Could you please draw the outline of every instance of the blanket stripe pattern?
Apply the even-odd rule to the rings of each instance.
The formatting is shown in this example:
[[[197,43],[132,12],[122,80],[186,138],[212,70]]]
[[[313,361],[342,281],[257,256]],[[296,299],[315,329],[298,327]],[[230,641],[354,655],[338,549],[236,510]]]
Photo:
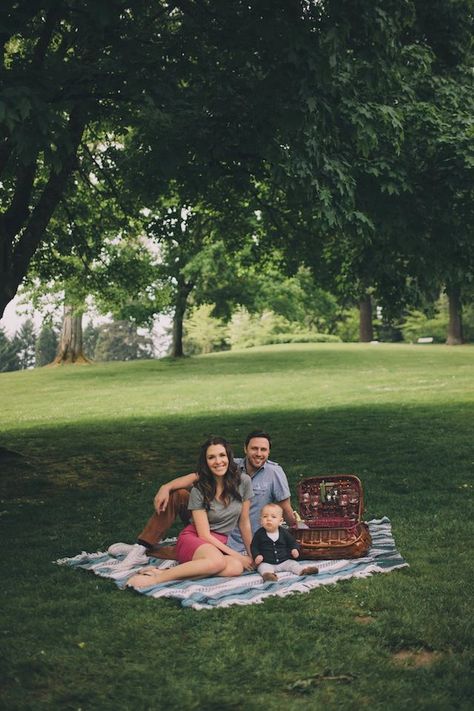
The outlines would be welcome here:
[[[390,520],[385,517],[367,522],[372,538],[372,545],[366,556],[358,559],[306,561],[308,565],[318,565],[319,575],[299,576],[289,573],[279,573],[277,582],[264,582],[258,573],[248,573],[232,578],[213,577],[196,580],[182,580],[153,585],[137,590],[138,593],[156,598],[177,598],[182,606],[198,610],[261,603],[268,597],[275,596],[282,597],[299,592],[308,592],[312,589],[352,578],[363,578],[378,573],[386,573],[409,565],[398,552],[392,535]],[[128,578],[145,566],[141,565],[119,572],[114,570],[118,560],[105,552],[88,553],[84,552],[74,557],[59,559],[54,563],[89,570],[101,577],[113,579],[119,588],[125,588]],[[178,564],[174,561],[150,558],[150,564],[162,569],[171,567]]]

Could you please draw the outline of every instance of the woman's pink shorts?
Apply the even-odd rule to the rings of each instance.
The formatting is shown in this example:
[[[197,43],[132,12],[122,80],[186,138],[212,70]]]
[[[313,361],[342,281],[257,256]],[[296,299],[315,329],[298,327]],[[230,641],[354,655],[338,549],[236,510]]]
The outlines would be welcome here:
[[[203,545],[209,544],[209,542],[198,537],[196,529],[194,525],[190,524],[181,531],[178,537],[176,547],[176,555],[179,563],[187,562],[192,560],[195,553],[198,548]],[[227,541],[228,536],[216,532],[212,532],[212,535],[225,544]]]

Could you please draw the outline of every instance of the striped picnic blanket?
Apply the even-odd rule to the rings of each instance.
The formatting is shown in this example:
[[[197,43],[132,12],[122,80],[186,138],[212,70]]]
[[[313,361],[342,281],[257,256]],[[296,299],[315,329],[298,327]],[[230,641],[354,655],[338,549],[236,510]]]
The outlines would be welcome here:
[[[383,573],[409,566],[396,549],[392,534],[390,520],[385,517],[381,519],[375,519],[368,522],[369,528],[372,538],[372,545],[366,556],[357,559],[316,561],[308,561],[308,565],[315,564],[319,567],[319,575],[297,576],[291,573],[278,573],[278,582],[264,582],[258,573],[248,573],[232,578],[214,577],[196,580],[182,580],[159,584],[137,590],[138,593],[156,598],[177,598],[183,607],[189,607],[198,610],[261,603],[268,597],[273,596],[283,597],[297,592],[304,593],[320,586],[332,584],[342,580],[367,577],[377,573]],[[114,571],[115,559],[105,552],[88,553],[83,552],[75,557],[59,559],[54,563],[89,570],[101,577],[113,579],[119,588],[125,588],[127,581],[143,564],[122,572]],[[176,565],[175,561],[150,558],[150,564],[163,569]]]

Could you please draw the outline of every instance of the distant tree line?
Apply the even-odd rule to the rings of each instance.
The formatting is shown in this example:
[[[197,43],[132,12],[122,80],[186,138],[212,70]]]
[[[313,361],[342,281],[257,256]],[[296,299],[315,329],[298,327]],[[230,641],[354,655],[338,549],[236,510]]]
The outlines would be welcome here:
[[[0,329],[0,372],[20,370],[49,365],[54,363],[57,356],[60,342],[60,330],[49,320],[45,320],[37,333],[31,319],[26,319],[15,334],[10,339],[4,329]],[[124,361],[154,358],[153,342],[150,336],[140,334],[134,324],[126,321],[114,321],[96,326],[90,320],[83,332],[83,348],[86,358],[95,361]]]
[[[202,299],[206,292],[196,290],[190,298],[183,319],[182,347],[184,355],[206,354],[215,351],[282,343],[356,342],[361,340],[361,307],[354,299],[342,299],[318,286],[309,268],[300,267],[294,276],[286,276],[273,263],[264,268],[259,264],[252,270],[248,263],[244,278],[234,263],[236,293],[239,298],[233,298],[230,289],[214,287],[212,303]],[[423,301],[417,296],[399,315],[387,314],[373,296],[369,294],[371,315],[370,320],[371,332],[369,340],[415,343],[420,339],[432,339],[432,343],[445,343],[448,335],[449,303],[446,293]],[[96,326],[90,318],[84,329],[80,326],[81,351],[85,361],[135,360],[155,357],[153,341],[145,328],[138,328],[135,321],[128,319],[116,319]],[[26,319],[11,339],[0,328],[0,372],[38,367],[61,362],[63,322],[62,327],[47,318],[37,333],[31,319]],[[464,307],[464,341],[474,341],[474,303]],[[168,355],[174,355],[173,325],[167,334]],[[82,314],[75,318],[82,324]]]
[[[240,306],[232,311],[230,318],[218,318],[212,305],[206,304],[193,306],[184,321],[184,353],[188,355],[282,343],[361,342],[361,306],[349,301],[342,305],[332,294],[321,289],[311,289],[306,280],[308,274],[302,269],[298,274],[281,282],[276,279],[271,283],[272,291],[256,310]],[[397,317],[385,314],[383,308],[369,295],[371,312],[370,325],[371,335],[367,341],[416,343],[421,342],[446,343],[449,331],[449,303],[446,294],[441,294],[437,299],[409,305]],[[465,306],[463,324],[465,342],[474,342],[474,304]]]

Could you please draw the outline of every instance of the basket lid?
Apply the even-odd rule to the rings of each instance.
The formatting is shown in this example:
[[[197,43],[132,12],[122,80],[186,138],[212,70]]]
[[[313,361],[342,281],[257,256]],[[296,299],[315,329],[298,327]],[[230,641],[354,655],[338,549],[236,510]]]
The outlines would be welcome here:
[[[361,481],[356,475],[348,474],[332,474],[328,475],[308,477],[300,481],[297,485],[297,491],[299,512],[304,522],[318,520],[318,526],[324,526],[324,519],[328,521],[327,526],[331,526],[329,521],[339,517],[342,521],[348,517],[355,522],[361,521],[363,512],[363,489]]]

